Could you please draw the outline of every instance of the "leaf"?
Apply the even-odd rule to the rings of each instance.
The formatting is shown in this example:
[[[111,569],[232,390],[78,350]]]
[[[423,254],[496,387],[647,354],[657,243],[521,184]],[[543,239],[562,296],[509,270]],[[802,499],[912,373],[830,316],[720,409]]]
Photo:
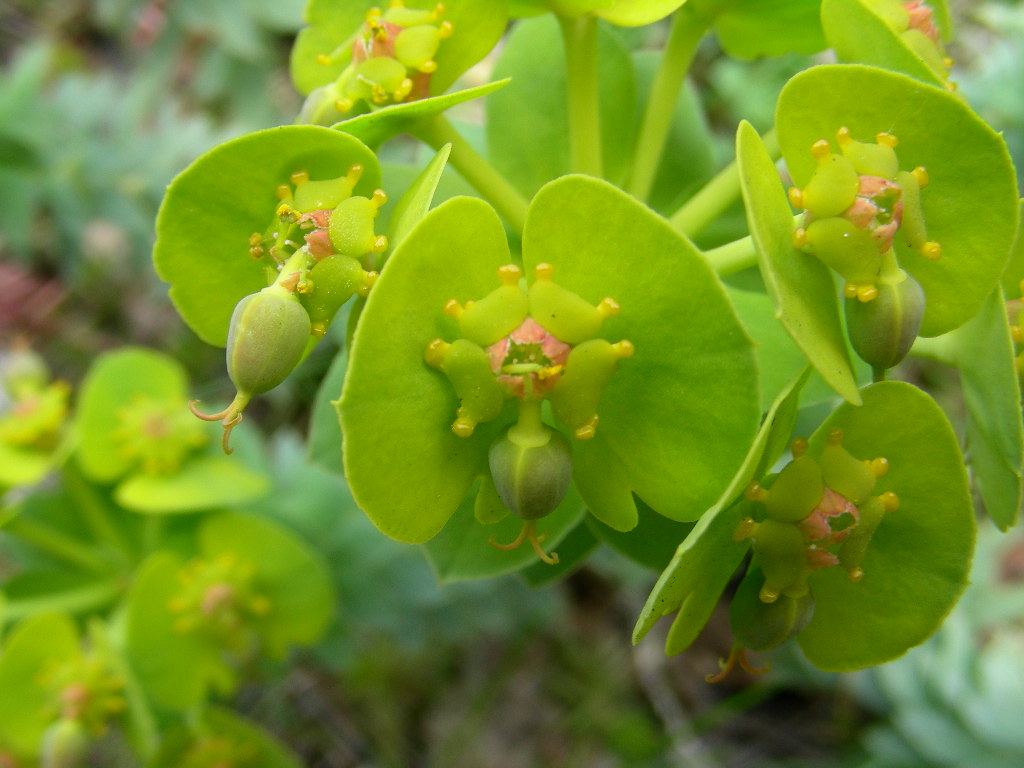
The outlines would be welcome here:
[[[353,192],[368,197],[380,186],[380,171],[375,156],[365,145],[348,135],[322,127],[292,125],[260,131],[221,144],[198,158],[170,184],[158,214],[154,261],[159,277],[171,284],[170,296],[185,322],[208,344],[225,346],[231,313],[240,299],[265,287],[269,283],[263,263],[250,258],[248,239],[253,232],[264,232],[273,219],[278,202],[274,190],[298,170],[306,170],[314,181],[345,175],[351,165],[363,165],[364,172]]]
[[[81,656],[78,632],[70,618],[60,613],[46,613],[24,620],[7,638],[3,653],[0,657],[0,706],[0,742],[22,757],[35,760],[41,752],[44,733],[49,725],[58,718],[58,687],[47,685],[46,676],[48,671],[52,677],[53,669],[72,662]]]
[[[636,505],[638,520],[636,527],[626,532],[619,531],[603,523],[596,518],[588,518],[586,522],[599,540],[608,544],[612,549],[639,564],[654,571],[662,571],[671,560],[678,545],[689,533],[693,527],[693,523],[679,523],[660,515],[640,500]]]
[[[329,472],[339,475],[342,473],[343,460],[342,453],[342,434],[336,408],[345,379],[347,368],[347,354],[344,349],[337,353],[317,391],[310,420],[308,443],[308,458],[310,462]]]
[[[438,151],[399,200],[392,213],[387,232],[390,250],[394,250],[416,224],[420,221],[430,208],[433,199],[451,151],[451,145],[447,144]]]
[[[594,14],[607,21],[620,26],[635,27],[650,24],[669,15],[677,10],[687,0],[619,0],[604,7],[599,6],[594,10]]]
[[[1006,296],[1016,299],[1024,290],[1024,199],[1021,199],[1018,211],[1018,228],[1011,254],[1002,278],[1003,291]]]
[[[407,132],[416,135],[419,124],[427,123],[453,106],[490,94],[505,86],[510,80],[504,79],[457,91],[416,101],[389,106],[336,123],[331,127],[357,138],[375,149],[388,139]]]
[[[452,518],[440,533],[424,545],[424,551],[440,583],[445,584],[463,580],[489,578],[521,569],[537,562],[537,556],[530,546],[522,546],[512,551],[504,551],[488,544],[491,538],[501,544],[510,543],[519,535],[523,521],[513,515],[508,515],[494,525],[480,526],[474,514],[475,494],[469,494],[462,502]],[[546,552],[556,551],[560,542],[582,521],[585,511],[578,494],[570,490],[557,509],[537,523],[538,534],[546,534],[542,544]]]
[[[1000,529],[1006,532],[1019,518],[1022,495],[1022,465],[1024,461],[1024,417],[1021,410],[1021,393],[1012,339],[1002,292],[997,289],[984,304],[980,313],[942,340],[959,372],[967,414],[967,444],[973,476],[987,514]]]
[[[941,243],[942,257],[931,262],[896,239],[898,263],[915,277],[925,291],[927,304],[920,335],[937,336],[961,325],[978,312],[998,281],[1007,262],[1016,227],[1018,195],[1014,169],[1004,141],[957,97],[949,92],[922,84],[904,75],[858,65],[817,66],[793,77],[780,93],[776,123],[782,151],[797,187],[806,183],[816,165],[809,146],[822,138],[833,140],[839,127],[846,126],[857,140],[869,140],[881,131],[897,136],[900,168],[926,167],[930,181],[920,193],[930,239]]]
[[[852,583],[841,568],[826,568],[811,574],[809,582],[816,604],[813,619],[796,638],[809,661],[824,671],[849,671],[887,662],[925,640],[938,628],[966,585],[975,540],[975,522],[963,462],[955,435],[942,411],[927,394],[904,382],[882,382],[862,390],[863,406],[856,408],[844,403],[810,438],[810,454],[817,455],[831,429],[843,430],[843,446],[859,459],[883,456],[889,460],[889,474],[879,480],[874,492],[894,491],[899,499],[899,509],[885,515],[872,539],[863,563],[864,577],[859,583]]]
[[[792,244],[793,216],[777,170],[755,129],[744,120],[737,131],[737,154],[749,229],[757,247],[760,270],[769,294],[774,302],[776,317],[823,379],[842,397],[856,405],[860,400],[840,319],[835,287],[830,270],[821,261],[795,249]]]
[[[720,43],[729,55],[743,59],[751,59],[763,56],[778,56],[788,53],[813,54],[827,47],[821,24],[820,11],[822,0],[739,0],[725,4],[716,17],[716,29]]]
[[[566,60],[563,40],[557,21],[549,15],[520,22],[514,28],[495,67],[494,76],[511,79],[511,85],[487,100],[487,143],[492,164],[525,196],[531,197],[545,182],[569,172],[569,153]],[[635,103],[635,86],[632,63],[628,52],[616,36],[601,28],[598,35],[598,78],[603,164],[608,178],[621,179],[630,161],[634,135],[634,113],[624,106]]]
[[[574,456],[589,454],[587,461],[599,471],[623,472],[622,492],[633,491],[662,515],[678,521],[694,520],[714,500],[732,475],[756,429],[759,410],[753,348],[715,275],[690,243],[645,206],[605,182],[586,176],[568,176],[544,186],[529,208],[523,243],[524,267],[530,280],[536,263],[547,262],[554,266],[554,281],[595,305],[607,296],[621,304],[621,314],[604,320],[600,336],[614,342],[627,338],[635,347],[635,356],[621,362],[601,398],[597,437],[574,444]],[[573,474],[583,500],[600,520],[613,524],[600,513],[605,490],[597,491],[595,477]]]
[[[879,4],[870,0],[821,0],[821,20],[828,43],[834,50],[839,61],[866,64],[906,74],[931,85],[946,87],[947,80],[929,66],[921,56],[910,47],[900,34],[889,25],[878,9]]]
[[[264,475],[253,471],[237,460],[215,455],[192,458],[173,475],[156,475],[143,472],[136,472],[126,477],[115,490],[114,497],[118,504],[133,511],[152,514],[178,514],[241,505],[263,496],[268,488],[268,480]]]
[[[496,287],[496,268],[511,261],[502,223],[488,204],[473,198],[453,198],[429,212],[395,250],[369,296],[350,348],[349,369],[338,407],[344,439],[345,473],[357,503],[387,536],[409,543],[422,543],[436,535],[459,506],[477,475],[486,471],[486,450],[502,426],[500,420],[480,425],[470,438],[459,438],[450,431],[458,401],[447,378],[423,362],[424,350],[433,338],[456,339],[456,323],[442,313],[445,303],[453,297],[461,302],[479,299]]]
[[[15,446],[0,442],[0,489],[31,485],[41,480],[53,466],[55,459],[51,453]]]
[[[649,596],[633,630],[633,644],[639,643],[661,617],[678,610],[666,641],[666,653],[672,655],[682,652],[694,641],[707,622],[721,595],[749,547],[749,542],[736,542],[733,535],[737,525],[748,511],[749,504],[745,502],[734,503],[752,479],[759,476],[779,458],[792,432],[799,406],[800,391],[806,381],[808,368],[774,400],[742,464],[718,500],[700,519],[686,538],[680,543]]]
[[[186,405],[188,381],[183,366],[171,357],[155,351],[136,347],[126,347],[101,355],[92,365],[80,389],[74,428],[78,443],[77,458],[84,474],[94,481],[109,482],[116,480],[133,468],[135,461],[124,456],[117,433],[121,414],[141,398],[157,401],[178,402],[183,409]]]

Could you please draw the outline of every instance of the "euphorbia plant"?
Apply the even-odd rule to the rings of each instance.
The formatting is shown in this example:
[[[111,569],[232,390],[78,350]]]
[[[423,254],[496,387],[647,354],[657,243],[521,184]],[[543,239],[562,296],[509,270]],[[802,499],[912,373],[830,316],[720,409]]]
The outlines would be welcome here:
[[[224,347],[235,396],[224,409],[191,403],[192,413],[223,424],[222,449],[253,396],[275,389],[323,341],[343,348],[313,407],[311,450],[319,463],[344,473],[359,506],[386,536],[421,546],[443,581],[521,571],[540,582],[577,568],[600,541],[662,572],[633,633],[638,642],[660,617],[677,611],[666,642],[669,654],[687,648],[734,579],[732,662],[794,638],[813,665],[843,672],[889,661],[929,637],[965,587],[974,538],[973,480],[984,510],[1004,530],[1018,519],[1024,451],[1014,314],[1023,276],[1017,178],[1004,142],[953,88],[943,46],[952,32],[944,2],[804,0],[781,5],[717,0],[310,2],[292,57],[292,77],[306,104],[294,124],[226,141],[200,157],[170,185],[157,221],[156,268],[188,326],[203,340]],[[136,350],[103,357],[82,388],[74,430],[80,442],[75,462],[103,499],[138,512],[197,512],[187,554],[165,547],[130,554],[142,563],[126,598],[114,563],[10,518],[21,535],[99,575],[105,604],[125,600],[125,654],[158,710],[185,712],[228,690],[265,642],[278,658],[288,644],[313,642],[322,631],[331,600],[320,560],[267,522],[207,508],[242,504],[263,489],[224,478],[239,464],[216,455],[217,439],[188,412],[186,382],[179,367]],[[842,63],[808,67],[782,86],[772,129],[741,121],[735,135],[735,160],[713,175],[712,142],[697,95],[682,85],[705,32],[714,31],[728,56],[751,57],[833,49]],[[146,753],[161,765],[176,758],[240,763],[264,747],[233,743],[245,728],[206,707],[181,738]],[[959,367],[968,416],[966,452],[929,393],[903,381],[907,356],[922,355]],[[452,91],[517,19],[493,71],[501,79]],[[427,163],[380,162],[404,132],[437,151]],[[644,27],[671,16],[664,49],[642,52],[619,27]],[[48,467],[60,419],[34,432],[29,450]],[[445,114],[470,99],[485,98],[482,132]],[[721,278],[743,272],[741,291]]]

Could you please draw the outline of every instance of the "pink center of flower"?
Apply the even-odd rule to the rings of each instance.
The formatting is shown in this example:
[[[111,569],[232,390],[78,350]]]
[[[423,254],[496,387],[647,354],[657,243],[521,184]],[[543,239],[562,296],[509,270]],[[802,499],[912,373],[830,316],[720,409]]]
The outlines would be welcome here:
[[[821,501],[808,517],[798,523],[798,527],[802,533],[806,541],[815,543],[807,549],[808,568],[814,570],[838,564],[838,558],[827,549],[842,542],[856,526],[859,522],[859,512],[858,507],[838,493],[826,487]]]
[[[918,30],[927,36],[935,42],[939,42],[939,31],[934,22],[931,8],[924,3],[923,0],[911,0],[902,4],[904,9],[907,11],[909,19],[908,28]]]
[[[860,229],[869,230],[881,253],[890,248],[902,220],[902,188],[894,182],[877,176],[860,175],[858,192],[853,204],[841,215]]]
[[[541,397],[551,390],[560,376],[572,347],[553,336],[531,317],[527,317],[511,334],[487,348],[491,369],[509,393],[520,399]]]

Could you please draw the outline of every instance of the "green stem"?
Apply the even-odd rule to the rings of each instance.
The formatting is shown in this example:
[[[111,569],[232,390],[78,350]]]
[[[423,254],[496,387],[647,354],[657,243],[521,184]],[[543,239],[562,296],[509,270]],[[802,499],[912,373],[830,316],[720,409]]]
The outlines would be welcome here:
[[[5,523],[4,531],[16,536],[40,551],[65,562],[85,570],[101,573],[110,572],[110,565],[90,548],[63,533],[44,524],[28,520],[21,516],[15,516]]]
[[[641,200],[646,200],[654,183],[669,131],[678,97],[700,41],[712,21],[712,17],[699,14],[693,9],[694,3],[685,3],[675,14],[658,69],[649,94],[637,139],[630,175],[624,189]]]
[[[410,132],[417,138],[438,151],[446,144],[452,144],[450,163],[498,212],[513,230],[521,236],[526,218],[527,202],[505,177],[486,161],[454,128],[442,114],[416,125]]]
[[[550,439],[550,429],[543,424],[541,416],[541,400],[528,397],[519,401],[518,422],[509,429],[509,438],[522,447],[529,447],[545,445]]]
[[[757,261],[757,255],[756,246],[751,236],[746,236],[730,243],[704,252],[704,256],[714,271],[720,276],[726,276],[756,265]]]
[[[559,17],[566,54],[568,109],[571,167],[574,172],[602,177],[602,155],[598,88],[597,53],[598,25],[596,17],[588,14],[575,19]]]
[[[873,383],[878,383],[886,381],[886,374],[887,368],[878,366],[872,366],[872,379]]]
[[[77,468],[69,461],[64,474],[65,483],[76,505],[76,509],[98,542],[109,545],[127,555],[131,555],[132,547],[124,532],[114,521],[110,508],[98,494],[95,488],[88,483]]]
[[[669,222],[679,231],[691,237],[698,233],[741,195],[741,185],[738,164],[735,160],[723,169],[677,211],[669,217]],[[774,161],[779,158],[781,152],[774,129],[763,136],[766,148]]]

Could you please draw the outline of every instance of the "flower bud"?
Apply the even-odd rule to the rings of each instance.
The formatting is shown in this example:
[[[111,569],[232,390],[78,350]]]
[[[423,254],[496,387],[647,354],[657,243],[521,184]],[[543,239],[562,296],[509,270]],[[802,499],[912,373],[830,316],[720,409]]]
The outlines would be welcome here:
[[[855,299],[846,299],[845,306],[849,338],[854,349],[860,357],[875,368],[889,368],[900,362],[907,354],[919,331],[925,307],[925,298],[922,288],[915,279],[904,272],[900,281],[895,283],[881,282],[877,283],[878,295],[873,301],[865,303]]]
[[[550,514],[562,501],[570,483],[572,472],[571,454],[568,441],[560,432],[545,428],[540,432],[534,430],[523,436],[514,427],[492,445],[489,452],[489,464],[495,487],[504,504],[516,515],[526,520],[534,520]]]

